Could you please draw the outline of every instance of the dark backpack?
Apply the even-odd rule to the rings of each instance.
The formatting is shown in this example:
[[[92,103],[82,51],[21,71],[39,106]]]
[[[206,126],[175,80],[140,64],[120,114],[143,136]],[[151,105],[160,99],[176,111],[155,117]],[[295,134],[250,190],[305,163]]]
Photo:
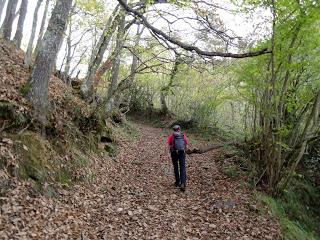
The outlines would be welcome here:
[[[186,146],[186,144],[184,140],[184,134],[180,132],[175,132],[173,133],[174,137],[173,148],[175,150],[183,151],[182,150],[184,151]]]

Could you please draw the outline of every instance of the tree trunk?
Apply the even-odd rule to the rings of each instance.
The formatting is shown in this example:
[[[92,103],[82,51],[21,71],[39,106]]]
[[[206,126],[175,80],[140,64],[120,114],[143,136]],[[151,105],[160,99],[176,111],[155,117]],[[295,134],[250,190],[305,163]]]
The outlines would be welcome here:
[[[2,34],[3,38],[9,41],[10,41],[11,37],[13,21],[14,21],[16,11],[18,0],[10,0],[7,5],[6,15],[2,26]]]
[[[276,104],[276,98],[277,94],[275,86],[276,80],[277,78],[275,69],[276,59],[276,54],[275,50],[276,38],[275,40],[276,32],[276,16],[275,1],[273,0],[272,1],[271,11],[273,16],[272,28],[271,45],[272,50],[269,63],[268,70],[270,72],[271,76],[269,80],[269,86],[265,90],[262,102],[262,109],[265,111],[263,116],[261,129],[263,129],[260,140],[261,144],[261,148],[263,152],[263,158],[266,165],[266,171],[268,179],[268,185],[270,192],[272,192],[278,180],[279,152],[281,155],[281,146],[277,143],[281,142],[280,135],[274,134],[274,130],[279,128],[279,121],[278,114],[267,110],[274,109]]]
[[[95,89],[97,88],[102,77],[112,66],[115,57],[115,53],[112,53],[108,58],[100,67],[96,72],[93,83],[93,89]]]
[[[133,53],[132,60],[132,62],[130,70],[130,75],[127,77],[122,81],[120,83],[115,90],[115,92],[121,92],[128,88],[134,81],[136,73],[136,71],[138,67],[138,58],[135,53]],[[100,82],[101,78],[112,66],[114,59],[117,54],[114,51],[109,57],[102,65],[98,70],[95,76],[94,81],[94,88],[96,88]],[[142,33],[144,29],[143,27],[141,31],[140,32],[140,28],[138,26],[134,47],[137,48],[139,44]]]
[[[138,59],[137,54],[133,52],[132,57],[132,62],[130,71],[130,75],[128,76],[120,82],[114,90],[113,94],[114,96],[115,101],[114,102],[113,109],[121,113],[122,116],[125,117],[125,115],[130,109],[129,105],[130,99],[130,95],[129,98],[123,92],[123,91],[129,88],[134,82],[135,77],[138,66]],[[139,26],[138,26],[135,40],[134,47],[136,50],[138,48],[141,36],[144,30],[144,28],[143,27],[141,31]],[[125,103],[123,102],[127,102],[127,104],[128,105],[120,107]]]
[[[167,105],[166,98],[168,96],[169,90],[173,87],[174,83],[174,80],[178,72],[178,68],[181,63],[181,60],[179,56],[176,56],[176,60],[175,61],[174,66],[171,72],[170,77],[169,83],[161,89],[160,95],[161,111],[163,115],[167,115],[169,110]]]
[[[38,12],[43,0],[38,0],[37,3],[34,13],[33,18],[33,22],[32,27],[31,34],[28,45],[24,60],[24,63],[26,67],[29,67],[31,65],[32,57],[33,48],[33,44],[35,37],[37,25],[38,17]]]
[[[36,47],[34,51],[34,56],[36,56],[38,52],[41,45],[41,43],[42,41],[45,28],[46,19],[48,14],[48,11],[50,0],[46,0],[46,3],[42,19],[39,35],[37,40]]]
[[[132,54],[132,61],[130,71],[130,75],[125,79],[120,82],[116,88],[114,92],[115,95],[114,108],[120,111],[120,104],[123,103],[124,97],[124,96],[122,93],[123,89],[124,90],[132,84],[133,84],[137,69],[138,65],[138,58],[136,54]],[[139,27],[138,25],[136,38],[134,44],[135,49],[137,49],[138,48],[142,32],[143,32],[144,28],[140,31],[140,25]],[[130,111],[128,107],[126,111]],[[125,115],[124,113],[123,116]]]
[[[290,159],[288,161],[288,165],[287,169],[281,169],[281,181],[278,182],[275,191],[276,195],[280,194],[288,185],[298,165],[304,154],[307,147],[308,138],[312,137],[317,137],[320,115],[319,116],[320,102],[320,90],[315,97],[311,112],[306,122],[302,133],[299,137],[299,142],[292,148],[294,149]]]
[[[5,6],[6,0],[0,0],[0,19],[1,19],[4,6]]]
[[[68,29],[68,34],[66,42],[67,46],[66,61],[63,74],[64,78],[64,80],[67,84],[67,79],[69,75],[71,64],[71,60],[72,60],[71,56],[72,52],[72,45],[71,41],[72,29],[71,19],[69,20]]]
[[[97,44],[92,53],[92,54],[85,79],[81,87],[81,90],[83,94],[87,97],[92,93],[93,83],[93,79],[102,61],[103,57],[104,54],[111,40],[111,38],[115,31],[118,24],[118,16],[114,17],[118,11],[119,6],[117,6],[112,13],[108,20],[105,28]]]
[[[125,13],[124,11],[119,14],[121,14],[121,18],[119,23],[117,36],[115,50],[115,58],[113,62],[113,64],[111,76],[106,99],[106,117],[109,117],[113,110],[114,98],[113,100],[115,89],[116,91],[117,86],[120,67],[120,56],[121,50],[123,46],[124,40],[124,35],[125,17]]]
[[[69,76],[71,77],[73,74],[77,69],[81,62],[88,50],[88,48],[86,48],[82,53],[80,57],[79,58],[78,62],[74,65],[70,72]],[[78,72],[75,78],[77,79],[79,74],[80,74],[81,70],[78,70]],[[71,85],[73,83],[71,82],[67,83]]]
[[[128,88],[133,84],[135,79],[136,73],[138,66],[138,60],[137,53],[133,52],[132,55],[132,62],[130,70],[130,75],[127,77],[122,81],[121,81],[116,90],[117,92],[121,92]],[[134,47],[136,50],[139,46],[141,36],[145,28],[143,27],[140,31],[140,25],[138,25],[137,32],[135,40]]]
[[[52,15],[49,21],[48,27],[44,36],[42,44],[36,57],[34,68],[30,79],[28,83],[30,88],[28,94],[28,98],[32,104],[35,110],[36,117],[41,123],[46,124],[46,113],[48,105],[48,87],[50,78],[55,65],[56,58],[63,39],[63,35],[67,24],[67,20],[72,6],[72,1],[68,0],[57,0],[56,4],[53,10]]]
[[[166,98],[168,94],[163,89],[160,93],[160,97],[161,109],[161,113],[165,115],[168,113],[168,109],[166,101]]]
[[[130,72],[129,81],[130,83],[134,82],[135,77],[138,65],[138,58],[136,54],[134,52],[132,55],[132,62]],[[144,29],[144,26],[140,31],[140,25],[138,25],[136,37],[134,45],[135,49],[137,49],[139,45],[142,33],[143,33]]]
[[[19,12],[19,18],[16,32],[14,38],[15,45],[19,48],[20,48],[23,35],[23,28],[26,15],[28,6],[28,0],[22,0]]]

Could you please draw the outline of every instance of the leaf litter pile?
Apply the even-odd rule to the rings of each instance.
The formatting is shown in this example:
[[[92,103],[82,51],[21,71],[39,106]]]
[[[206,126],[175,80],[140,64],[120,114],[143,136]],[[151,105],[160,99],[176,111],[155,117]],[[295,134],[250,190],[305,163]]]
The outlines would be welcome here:
[[[183,193],[173,186],[173,177],[169,154],[164,154],[164,147],[160,147],[165,143],[167,133],[158,129],[137,123],[140,133],[139,139],[130,141],[121,140],[118,153],[116,159],[106,158],[95,158],[91,166],[96,179],[90,183],[81,183],[61,191],[57,198],[49,198],[44,196],[30,197],[28,183],[18,183],[6,196],[1,198],[0,239],[277,239],[279,232],[277,223],[270,219],[269,215],[263,216],[249,209],[252,202],[252,195],[240,179],[233,181],[220,172],[216,162],[218,151],[213,151],[198,155],[187,156],[187,165],[188,182],[187,191]]]

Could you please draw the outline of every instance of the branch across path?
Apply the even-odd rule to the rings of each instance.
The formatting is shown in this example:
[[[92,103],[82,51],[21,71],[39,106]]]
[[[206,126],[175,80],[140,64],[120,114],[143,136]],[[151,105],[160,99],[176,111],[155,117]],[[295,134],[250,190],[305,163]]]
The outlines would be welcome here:
[[[82,182],[75,186],[60,192],[60,196],[56,198],[41,196],[30,199],[26,190],[20,192],[19,187],[11,193],[11,198],[1,199],[0,234],[9,238],[13,236],[25,236],[25,239],[244,239],[278,239],[278,225],[267,216],[263,216],[249,209],[252,203],[252,193],[247,189],[244,179],[231,180],[220,172],[216,162],[219,154],[217,149],[201,154],[195,154],[187,156],[187,164],[188,184],[187,191],[183,193],[173,187],[173,177],[169,155],[163,155],[164,144],[169,133],[163,130],[140,124],[134,124],[140,131],[139,139],[130,141],[120,138],[120,145],[117,157],[113,160],[109,158],[94,158],[91,170],[92,180],[86,184]]]

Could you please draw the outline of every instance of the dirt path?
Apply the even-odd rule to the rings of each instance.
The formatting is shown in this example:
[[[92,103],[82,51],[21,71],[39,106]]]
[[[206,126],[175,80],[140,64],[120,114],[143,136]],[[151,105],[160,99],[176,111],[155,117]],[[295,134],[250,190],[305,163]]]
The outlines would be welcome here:
[[[249,210],[251,195],[241,180],[233,181],[219,172],[216,163],[218,153],[213,151],[200,155],[187,156],[187,164],[188,186],[185,194],[173,187],[174,180],[170,170],[169,155],[164,155],[164,144],[167,134],[159,129],[137,124],[140,132],[139,140],[130,143],[123,141],[119,149],[119,153],[114,162],[109,159],[95,159],[94,183],[76,186],[70,191],[63,191],[58,199],[42,197],[38,198],[30,198],[20,192],[15,200],[2,199],[3,203],[2,208],[3,215],[0,219],[0,239],[170,239],[275,239],[278,233],[276,224],[255,212]],[[17,194],[20,188],[17,188],[11,195]]]

